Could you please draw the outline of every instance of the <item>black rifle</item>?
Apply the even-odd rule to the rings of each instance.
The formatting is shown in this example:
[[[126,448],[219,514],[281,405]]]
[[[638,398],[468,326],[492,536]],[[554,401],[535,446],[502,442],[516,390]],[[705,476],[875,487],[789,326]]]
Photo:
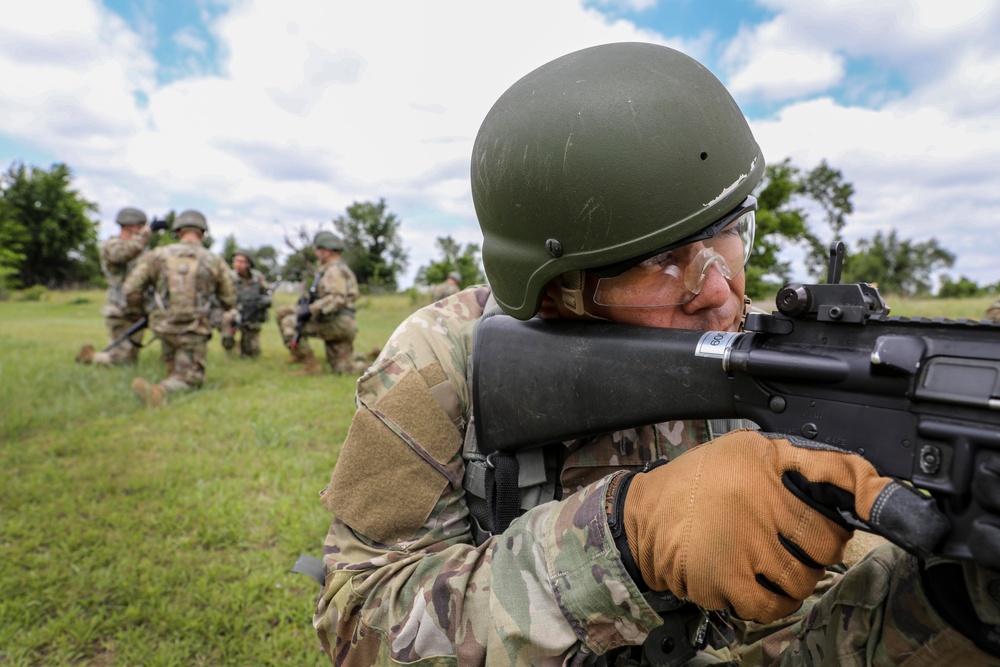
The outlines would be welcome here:
[[[248,309],[246,313],[241,309],[238,308],[239,320],[232,328],[231,333],[235,334],[238,329],[242,329],[245,324],[260,321],[261,313],[267,308],[260,305],[263,299],[259,294],[258,297],[254,302],[253,307]],[[283,281],[279,274],[269,289],[266,290],[262,296],[267,298],[268,307],[270,307],[270,299],[277,286]]]
[[[154,217],[150,223],[150,227],[151,231],[155,232],[162,231],[169,229],[169,224],[167,220]]]
[[[303,328],[311,317],[310,304],[316,300],[319,281],[323,275],[323,271],[318,271],[315,275],[311,286],[308,292],[300,296],[297,305],[298,309],[296,315],[296,324],[293,336],[289,344],[289,348],[293,350],[296,349],[301,338]]]
[[[931,494],[953,526],[934,552],[969,560],[974,521],[987,519],[972,482],[976,469],[1000,470],[1000,326],[983,321],[888,317],[889,309],[875,288],[867,284],[838,284],[844,247],[832,248],[828,284],[788,284],[777,293],[777,313],[749,315],[743,333],[670,330],[607,323],[535,320],[524,322],[502,315],[484,318],[475,334],[472,383],[475,431],[483,453],[504,452],[671,420],[743,418],[756,422],[764,431],[805,438],[863,455],[881,474],[908,481]]]
[[[132,324],[118,337],[109,344],[103,351],[106,352],[110,350],[123,342],[134,334],[145,329],[148,325],[148,316],[143,316]],[[143,347],[140,343],[138,346]]]

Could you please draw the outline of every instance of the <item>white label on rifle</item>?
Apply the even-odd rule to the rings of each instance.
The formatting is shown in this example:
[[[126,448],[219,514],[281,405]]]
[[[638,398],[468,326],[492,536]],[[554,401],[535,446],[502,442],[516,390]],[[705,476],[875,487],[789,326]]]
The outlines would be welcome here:
[[[732,344],[735,339],[742,334],[738,332],[710,331],[703,334],[697,344],[695,354],[696,356],[723,359],[725,352]]]

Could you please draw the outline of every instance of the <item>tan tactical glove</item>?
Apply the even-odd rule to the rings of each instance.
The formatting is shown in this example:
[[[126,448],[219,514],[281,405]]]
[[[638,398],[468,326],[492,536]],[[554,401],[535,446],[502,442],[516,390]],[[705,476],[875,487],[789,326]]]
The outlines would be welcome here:
[[[771,622],[794,611],[823,575],[825,566],[840,562],[854,527],[866,527],[916,552],[927,553],[948,529],[948,523],[929,499],[879,473],[860,456],[809,441],[772,439],[752,430],[736,431],[691,450],[674,460],[624,481],[623,521],[629,552],[622,560],[634,558],[645,584],[656,591],[668,591],[710,610],[730,607],[740,618]]]

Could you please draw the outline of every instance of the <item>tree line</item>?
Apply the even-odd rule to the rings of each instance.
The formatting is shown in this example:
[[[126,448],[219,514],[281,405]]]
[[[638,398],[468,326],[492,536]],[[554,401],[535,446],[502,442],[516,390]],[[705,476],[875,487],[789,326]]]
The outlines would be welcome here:
[[[72,171],[64,164],[54,164],[47,169],[15,162],[0,177],[0,299],[12,289],[35,287],[61,288],[105,285],[99,262],[98,223],[91,218],[99,208],[72,187]],[[842,241],[842,232],[853,209],[854,186],[824,160],[812,170],[802,170],[787,160],[767,167],[765,177],[755,193],[758,199],[757,228],[752,257],[746,268],[747,294],[753,298],[768,297],[792,278],[792,263],[781,255],[790,248],[800,249],[813,280],[825,281],[830,242]],[[949,298],[1000,292],[1000,281],[982,286],[964,275],[954,279],[943,271],[952,267],[956,258],[934,238],[921,241],[903,238],[895,228],[860,239],[847,251],[841,281],[875,283],[883,293],[910,296],[930,296],[937,277],[937,296]],[[354,203],[329,223],[345,242],[344,257],[366,292],[396,292],[410,258],[400,236],[401,219],[381,200]],[[312,272],[311,239],[326,223],[311,228],[305,225],[284,235],[284,254],[273,245],[245,247],[232,234],[223,239],[221,254],[228,262],[238,247],[249,252],[256,266],[268,279],[301,280]],[[485,281],[478,243],[460,244],[449,236],[436,238],[437,258],[416,271],[416,284],[430,285],[443,281],[450,272],[458,271],[463,286]],[[176,242],[168,232],[154,233],[150,247]],[[211,248],[215,240],[206,236],[205,246]],[[165,217],[170,224],[176,212],[170,211]]]

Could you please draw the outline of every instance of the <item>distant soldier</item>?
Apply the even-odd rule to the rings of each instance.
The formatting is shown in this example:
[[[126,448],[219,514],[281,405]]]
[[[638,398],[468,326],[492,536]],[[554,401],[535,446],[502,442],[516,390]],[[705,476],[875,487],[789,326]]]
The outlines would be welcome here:
[[[461,274],[456,271],[451,271],[444,282],[437,284],[432,287],[431,294],[432,301],[439,301],[460,291]]]
[[[271,305],[271,288],[262,273],[254,268],[252,253],[243,249],[237,249],[232,257],[233,275],[237,298],[236,308],[225,312],[222,324],[222,345],[228,351],[234,350],[236,344],[235,333],[240,331],[239,348],[241,357],[252,358],[261,355],[260,338],[261,325],[268,320],[268,312]]]
[[[209,316],[213,294],[225,309],[232,309],[236,303],[235,290],[229,269],[224,260],[203,247],[202,240],[208,230],[207,221],[200,212],[190,210],[182,213],[174,220],[174,231],[180,243],[159,247],[144,256],[126,280],[123,289],[128,306],[133,312],[141,309],[144,289],[151,286],[154,290],[155,306],[149,314],[151,328],[161,340],[163,360],[167,367],[169,377],[153,386],[143,378],[136,378],[130,388],[149,406],[162,406],[168,393],[198,388],[204,382],[207,344],[211,336]]]
[[[986,313],[986,318],[993,320],[1000,323],[1000,297],[998,297],[988,309]]]
[[[341,258],[344,242],[332,232],[320,231],[314,239],[314,251],[319,264],[308,292],[297,306],[286,306],[278,309],[276,316],[283,341],[291,353],[291,361],[304,363],[302,374],[311,375],[322,371],[307,340],[308,336],[320,338],[325,344],[327,362],[335,374],[360,373],[367,364],[354,358],[353,343],[357,330],[355,315],[355,301],[359,294],[357,281],[354,273]]]
[[[144,251],[153,231],[147,224],[147,215],[137,208],[127,207],[117,212],[116,221],[120,226],[120,235],[108,239],[102,244],[100,252],[100,263],[108,285],[106,303],[102,310],[109,333],[109,343],[120,337],[133,322],[133,318],[125,316],[127,308],[122,287],[126,277]],[[78,363],[106,365],[136,364],[141,345],[142,330],[107,351],[96,351],[93,345],[87,344],[82,347],[75,359]],[[136,318],[141,317],[142,313],[138,312]]]

